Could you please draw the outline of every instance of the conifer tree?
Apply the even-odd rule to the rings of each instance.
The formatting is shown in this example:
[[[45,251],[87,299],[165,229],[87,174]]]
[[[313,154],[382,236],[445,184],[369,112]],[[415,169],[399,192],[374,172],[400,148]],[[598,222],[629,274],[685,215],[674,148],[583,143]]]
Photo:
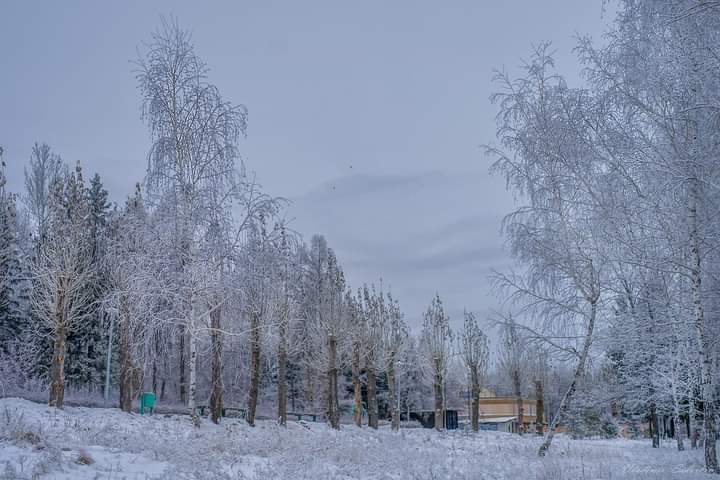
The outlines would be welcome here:
[[[19,246],[18,237],[16,199],[14,195],[6,191],[5,164],[2,160],[2,149],[0,146],[0,352],[6,351],[12,342],[17,342],[21,334],[26,330],[28,325],[29,287]]]

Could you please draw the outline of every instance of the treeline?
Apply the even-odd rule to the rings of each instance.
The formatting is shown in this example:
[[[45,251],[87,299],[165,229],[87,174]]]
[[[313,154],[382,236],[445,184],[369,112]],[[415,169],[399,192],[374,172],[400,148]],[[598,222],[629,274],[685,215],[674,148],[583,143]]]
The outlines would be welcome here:
[[[26,171],[26,191],[18,196],[5,190],[4,168],[0,169],[0,210],[4,236],[0,245],[2,277],[0,285],[0,344],[3,394],[24,393],[47,389],[51,406],[63,407],[66,387],[92,397],[116,398],[120,408],[129,412],[141,391],[154,391],[161,402],[185,404],[195,419],[198,404],[208,403],[214,421],[219,421],[224,404],[247,407],[247,421],[254,425],[258,404],[275,404],[278,422],[286,423],[288,411],[321,412],[333,427],[339,428],[341,414],[352,416],[353,422],[377,428],[381,415],[399,429],[400,411],[424,409],[435,391],[438,428],[443,428],[449,369],[455,367],[449,393],[456,405],[467,387],[459,368],[467,367],[472,375],[469,386],[476,395],[488,369],[488,343],[473,314],[467,311],[461,346],[455,342],[440,297],[435,297],[426,313],[422,334],[414,339],[406,325],[398,301],[380,285],[365,285],[354,292],[347,284],[337,258],[322,236],[314,235],[308,245],[284,224],[280,202],[259,193],[258,185],[238,182],[242,208],[239,222],[228,207],[222,216],[205,218],[192,236],[178,237],[182,219],[164,192],[153,202],[143,195],[141,184],[122,206],[112,206],[98,174],[86,182],[79,162],[72,171],[46,144],[35,144]],[[458,352],[467,354],[460,363]]]

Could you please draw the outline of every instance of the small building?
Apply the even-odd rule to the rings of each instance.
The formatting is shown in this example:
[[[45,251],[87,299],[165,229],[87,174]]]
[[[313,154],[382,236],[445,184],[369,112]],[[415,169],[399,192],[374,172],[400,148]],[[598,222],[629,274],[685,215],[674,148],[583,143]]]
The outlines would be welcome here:
[[[489,431],[497,431],[509,433],[512,433],[514,424],[517,422],[517,417],[510,416],[508,417],[503,417],[483,418],[479,419],[479,426],[480,430]]]
[[[410,420],[418,421],[424,428],[435,428],[435,411],[427,410],[429,411],[418,411],[410,412]],[[458,410],[445,410],[445,430],[453,430],[458,428]]]
[[[521,426],[519,420],[518,402],[516,397],[496,397],[492,391],[482,389],[479,400],[479,423],[487,425],[487,430],[493,430],[504,431],[505,426],[509,421],[511,425],[509,432],[517,433],[521,428],[526,432],[534,431],[535,427],[537,411],[537,404],[536,400],[530,399],[522,399],[523,413]]]

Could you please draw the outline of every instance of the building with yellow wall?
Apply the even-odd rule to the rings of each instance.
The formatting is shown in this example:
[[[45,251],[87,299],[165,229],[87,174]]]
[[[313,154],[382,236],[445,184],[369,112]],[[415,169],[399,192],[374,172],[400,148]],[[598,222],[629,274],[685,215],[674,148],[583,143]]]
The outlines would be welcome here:
[[[479,403],[479,418],[482,429],[491,430],[517,432],[520,427],[519,422],[519,418],[518,403],[516,397],[495,396],[494,393],[484,389],[480,394]],[[537,417],[537,402],[533,399],[522,399],[523,411],[523,430],[527,432],[534,431]]]

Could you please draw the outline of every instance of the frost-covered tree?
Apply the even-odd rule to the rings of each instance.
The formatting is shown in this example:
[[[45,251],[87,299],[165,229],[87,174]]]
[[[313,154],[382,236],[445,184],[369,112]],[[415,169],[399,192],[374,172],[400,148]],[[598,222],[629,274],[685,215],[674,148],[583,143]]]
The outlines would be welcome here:
[[[180,357],[181,397],[185,392],[184,338],[188,340],[188,355],[187,402],[189,411],[196,424],[196,394],[199,323],[208,314],[208,305],[205,300],[206,288],[202,242],[212,217],[211,212],[224,208],[229,208],[242,181],[236,169],[238,137],[245,132],[246,112],[245,107],[232,105],[223,100],[217,88],[207,81],[207,67],[195,52],[188,32],[183,30],[174,22],[163,22],[162,27],[154,33],[145,53],[138,61],[137,78],[143,101],[143,113],[153,140],[146,183],[152,204],[163,205],[166,239],[176,271],[176,298],[175,307],[181,328]]]
[[[384,296],[376,291],[375,287],[364,285],[362,289],[362,307],[360,311],[364,318],[360,321],[364,327],[364,339],[362,343],[366,378],[366,389],[368,424],[371,428],[377,429],[379,421],[378,390],[378,376],[383,367],[382,363],[383,349],[382,341],[383,321],[386,312],[386,308]]]
[[[343,272],[333,251],[329,249],[328,253],[327,290],[327,306],[321,310],[320,324],[318,330],[324,337],[326,364],[326,415],[332,428],[338,429],[340,420],[338,378],[340,363],[338,343],[344,339],[342,335],[346,327],[346,316],[344,310],[345,279]]]
[[[716,242],[718,232],[712,219],[718,204],[718,165],[716,160],[718,149],[716,122],[720,81],[716,73],[720,64],[716,52],[720,44],[717,32],[720,25],[720,5],[687,0],[675,2],[631,1],[623,2],[615,25],[607,35],[605,45],[595,47],[587,38],[582,41],[579,49],[591,87],[609,106],[604,116],[615,139],[611,153],[622,160],[622,169],[634,178],[627,203],[637,212],[635,223],[642,226],[643,237],[627,238],[627,242],[635,248],[642,242],[653,248],[653,256],[635,264],[650,277],[669,276],[672,284],[684,284],[682,289],[690,300],[688,307],[680,310],[694,336],[692,349],[696,352],[705,436],[705,464],[708,471],[720,474],[716,452],[717,379],[714,355],[717,335],[706,313],[715,300],[715,293],[706,286],[713,278],[718,259],[711,245]]]
[[[20,248],[17,203],[16,196],[6,190],[5,164],[2,158],[2,147],[0,147],[0,352],[7,353],[12,343],[18,342],[23,331],[29,327],[29,289],[27,265]]]
[[[546,453],[555,430],[585,373],[600,322],[609,322],[615,338],[628,347],[624,351],[607,344],[628,408],[646,408],[652,420],[661,412],[680,418],[682,405],[687,405],[692,420],[697,405],[702,413],[707,471],[719,473],[716,448],[717,334],[709,313],[718,302],[713,284],[719,259],[713,246],[719,237],[713,215],[718,207],[717,128],[718,84],[719,6],[714,2],[700,4],[694,1],[662,2],[629,0],[620,4],[618,18],[599,46],[583,37],[578,48],[587,82],[584,89],[572,89],[555,73],[546,45],[536,50],[523,78],[512,80],[500,75],[503,91],[494,98],[500,103],[498,136],[507,152],[491,148],[497,159],[495,167],[504,173],[509,185],[523,201],[522,207],[506,218],[504,228],[523,273],[502,275],[499,280],[516,306],[537,320],[538,325],[522,326],[533,340],[542,340],[557,353],[576,359],[575,373],[540,452]]]
[[[421,349],[418,345],[419,339],[415,336],[411,335],[406,339],[404,347],[401,351],[399,362],[404,366],[398,371],[399,388],[398,395],[400,398],[401,409],[406,415],[406,419],[410,421],[410,411],[422,410],[426,408],[426,404],[432,397],[432,391],[425,379],[424,361]]]
[[[58,155],[53,153],[49,145],[35,143],[32,149],[29,165],[25,168],[25,180],[26,194],[24,201],[30,212],[35,223],[36,244],[39,249],[44,245],[51,213],[49,203],[54,184],[65,179],[68,173],[66,165]]]
[[[254,427],[260,384],[262,352],[265,335],[272,317],[271,312],[273,306],[273,288],[271,275],[273,267],[273,259],[272,239],[268,231],[265,219],[261,219],[257,224],[252,225],[249,232],[247,246],[245,251],[242,275],[244,276],[242,297],[244,314],[248,321],[250,341],[250,385],[248,393],[248,409],[247,422]]]
[[[445,380],[451,359],[452,349],[452,332],[449,322],[449,317],[445,314],[443,303],[437,293],[423,316],[423,325],[420,340],[423,353],[423,359],[425,368],[432,380],[434,400],[435,428],[440,431],[445,428]]]
[[[103,339],[103,311],[99,308],[107,286],[107,273],[105,269],[106,219],[109,211],[108,194],[104,188],[99,175],[93,176],[89,185],[85,184],[81,170],[78,165],[75,174],[82,190],[82,197],[79,201],[83,202],[88,213],[84,221],[83,232],[90,246],[90,270],[93,277],[89,284],[92,294],[92,298],[85,320],[68,338],[68,356],[67,377],[72,384],[92,388],[100,386],[106,350],[106,345]]]
[[[467,374],[470,388],[471,402],[471,422],[472,430],[476,432],[479,430],[479,402],[481,383],[486,375],[489,361],[489,346],[487,337],[478,324],[474,313],[469,311],[464,311],[464,320],[461,338],[461,358]]]
[[[291,320],[296,310],[296,304],[293,297],[293,281],[295,277],[296,268],[294,251],[296,247],[296,239],[288,230],[283,221],[278,225],[279,233],[274,244],[275,258],[273,276],[275,283],[273,294],[274,310],[277,323],[277,408],[278,424],[285,426],[287,422],[288,404],[288,367],[291,336]]]
[[[363,403],[362,398],[362,380],[361,375],[366,326],[364,322],[365,318],[361,311],[362,303],[362,296],[355,296],[348,290],[345,297],[345,304],[347,319],[348,337],[351,373],[351,379],[353,390],[353,401],[352,405],[353,423],[360,428],[362,424]]]
[[[68,337],[77,331],[87,317],[91,307],[93,299],[89,283],[92,278],[92,268],[89,243],[85,227],[88,214],[87,204],[84,200],[84,192],[79,169],[68,178],[66,183],[55,182],[49,204],[47,241],[33,267],[34,286],[32,294],[32,301],[34,312],[44,330],[50,333],[53,348],[50,377],[49,400],[50,406],[63,407],[65,384],[65,374]]]
[[[553,62],[545,45],[536,49],[533,59],[525,67],[526,76],[513,80],[500,73],[497,78],[503,90],[493,97],[499,103],[498,136],[507,152],[498,148],[487,149],[497,159],[493,168],[505,175],[508,184],[525,202],[505,219],[503,226],[513,254],[522,266],[522,271],[498,275],[498,282],[510,302],[538,322],[532,327],[532,335],[554,347],[558,353],[575,360],[575,375],[563,398],[539,453],[544,456],[552,441],[555,431],[585,371],[604,300],[602,294],[607,285],[606,244],[595,234],[600,220],[609,212],[603,193],[617,174],[613,164],[595,148],[591,114],[599,111],[586,91],[568,88],[564,80],[552,72]]]
[[[510,381],[516,402],[518,429],[518,433],[522,435],[524,432],[524,412],[523,391],[527,378],[529,364],[528,360],[529,346],[527,341],[511,316],[502,326],[499,356],[499,364],[501,369]]]
[[[339,428],[339,400],[338,377],[341,359],[340,353],[343,343],[346,339],[343,335],[345,331],[347,316],[345,310],[345,281],[343,271],[333,250],[329,248],[324,237],[320,235],[314,235],[306,255],[303,270],[303,290],[306,297],[303,308],[305,332],[305,342],[302,348],[307,349],[305,356],[311,363],[306,375],[315,372],[323,372],[320,376],[324,385],[322,389],[325,402],[325,412],[327,420],[333,428]],[[315,381],[308,379],[312,385]]]
[[[155,252],[151,245],[147,223],[147,215],[139,185],[137,185],[135,194],[127,200],[123,210],[111,218],[107,241],[108,260],[106,264],[108,281],[103,310],[109,312],[111,319],[117,330],[119,357],[119,406],[121,410],[131,412],[132,403],[139,393],[143,385],[147,353],[146,343],[152,338],[151,329],[161,329],[162,327],[153,315],[155,271],[154,256]]]
[[[536,414],[535,433],[539,436],[544,435],[545,415],[545,390],[549,380],[550,361],[547,349],[540,345],[534,345],[528,354],[528,358],[530,366],[529,370],[532,380],[536,402]]]
[[[407,326],[404,321],[402,312],[398,302],[389,291],[387,294],[387,307],[382,327],[383,339],[382,349],[385,361],[385,369],[389,395],[388,400],[391,417],[391,426],[393,430],[397,431],[400,427],[399,394],[397,387],[397,371],[399,358],[400,354],[409,334]]]

